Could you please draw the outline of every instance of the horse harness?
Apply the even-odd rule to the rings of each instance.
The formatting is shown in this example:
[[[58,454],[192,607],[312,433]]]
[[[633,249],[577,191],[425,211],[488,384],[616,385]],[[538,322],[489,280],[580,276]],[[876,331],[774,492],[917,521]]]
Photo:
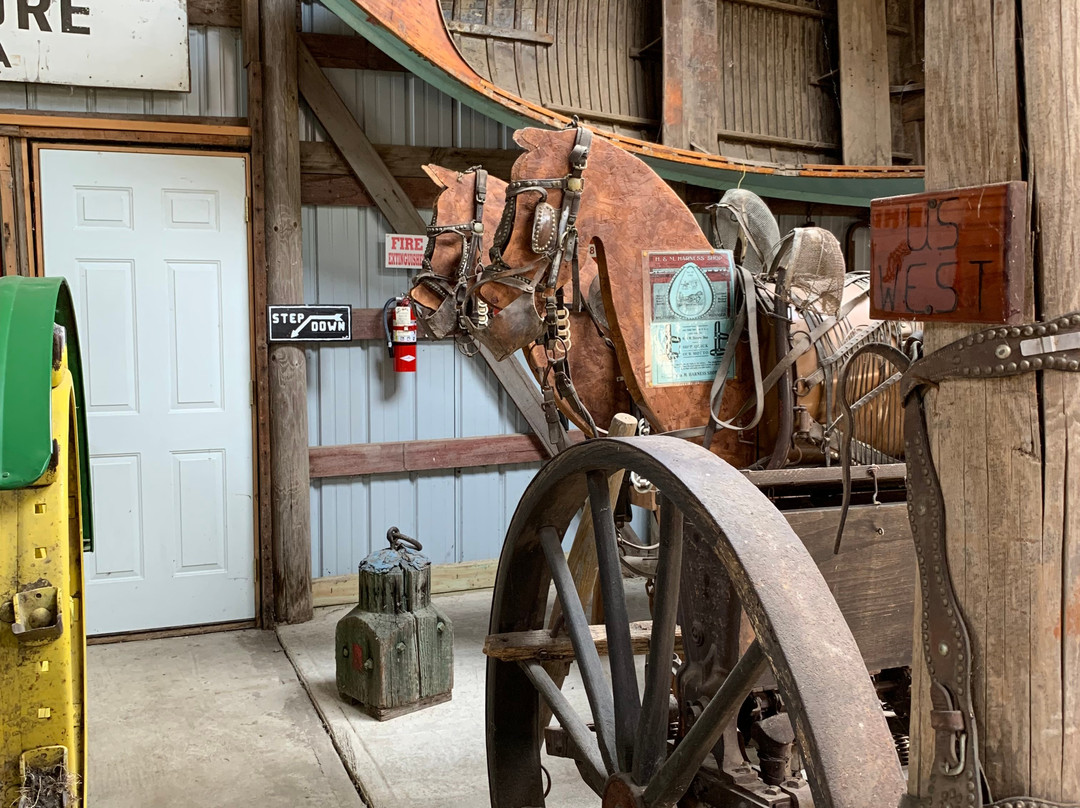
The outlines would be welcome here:
[[[475,174],[474,197],[475,210],[473,219],[468,223],[447,225],[436,225],[437,209],[432,224],[425,229],[428,239],[422,264],[422,271],[414,278],[414,283],[422,285],[442,298],[440,305],[428,315],[417,313],[435,337],[442,338],[451,332],[456,324],[464,328],[464,320],[470,318],[465,309],[468,282],[479,262],[484,232],[483,213],[486,200],[488,172],[477,166],[460,173],[459,179],[469,173]],[[462,254],[457,273],[453,281],[434,272],[431,263],[436,245],[437,236],[454,233],[462,238]],[[475,310],[478,328],[485,325],[488,314],[486,304],[479,300]],[[476,351],[463,343],[459,342],[459,349],[470,355]]]
[[[972,648],[962,609],[955,593],[946,550],[945,505],[928,438],[925,414],[926,392],[947,379],[1004,378],[1042,370],[1080,371],[1080,313],[1072,313],[1044,323],[992,328],[963,338],[913,363],[900,381],[905,410],[904,418],[909,515],[923,593],[921,623],[922,648],[931,680],[931,724],[935,736],[934,759],[926,799],[904,796],[901,808],[1080,808],[1028,797],[991,801],[980,768],[971,684]]]

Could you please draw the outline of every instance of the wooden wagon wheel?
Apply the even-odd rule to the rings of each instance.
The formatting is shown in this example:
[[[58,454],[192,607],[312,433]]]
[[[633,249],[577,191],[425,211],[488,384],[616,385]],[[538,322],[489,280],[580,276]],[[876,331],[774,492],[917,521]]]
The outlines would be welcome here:
[[[554,581],[592,712],[588,719],[576,713],[536,656],[516,662],[489,656],[487,688],[487,740],[490,795],[493,808],[521,808],[546,805],[540,755],[543,731],[538,725],[541,697],[559,720],[583,779],[608,808],[650,808],[673,805],[684,795],[756,682],[770,668],[791,718],[816,808],[861,808],[896,805],[904,785],[890,734],[854,639],[808,552],[775,507],[737,471],[714,455],[684,440],[658,437],[594,440],[565,452],[543,468],[523,496],[510,527],[499,565],[490,626],[493,635],[542,629],[550,580]],[[756,636],[685,734],[671,747],[669,742],[671,671],[681,580],[690,578],[689,567],[700,581],[730,580]],[[661,546],[655,581],[654,618],[644,692],[639,691],[606,478],[616,468],[635,471],[651,480],[661,492]],[[566,566],[560,539],[588,494],[596,530],[612,685],[604,675],[599,655]],[[692,600],[705,597],[696,583],[691,600],[683,599],[683,620],[688,623],[709,608]],[[690,536],[695,538],[693,564],[683,563]]]

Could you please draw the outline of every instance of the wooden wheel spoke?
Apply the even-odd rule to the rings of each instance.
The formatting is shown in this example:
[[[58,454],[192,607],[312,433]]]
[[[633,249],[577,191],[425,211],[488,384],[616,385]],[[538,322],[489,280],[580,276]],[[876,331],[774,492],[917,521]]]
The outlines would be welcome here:
[[[671,501],[665,498],[660,502],[660,548],[655,580],[654,622],[648,657],[648,670],[642,706],[636,734],[633,756],[632,779],[641,786],[650,780],[666,756],[669,719],[669,706],[671,686],[671,663],[674,647],[682,558],[683,534],[683,515]]]
[[[562,549],[559,533],[553,527],[543,527],[539,532],[540,541],[562,606],[565,624],[571,641],[590,705],[601,757],[607,773],[615,772],[615,723],[612,696],[603,675],[599,656]]]
[[[643,798],[647,808],[670,808],[682,797],[707,756],[719,740],[725,729],[736,716],[740,707],[755,683],[766,668],[768,663],[759,643],[756,639],[744,653],[700,716],[645,788]]]
[[[598,573],[603,602],[609,652],[609,660],[614,696],[615,742],[619,771],[629,772],[641,706],[634,657],[631,646],[628,615],[613,514],[608,488],[607,474],[599,469],[587,473],[587,478],[597,551]]]
[[[529,660],[518,663],[552,711],[571,740],[578,754],[574,756],[581,766],[582,773],[589,786],[598,794],[602,793],[606,780],[605,767],[594,738],[587,725],[576,712],[547,672],[539,662]]]

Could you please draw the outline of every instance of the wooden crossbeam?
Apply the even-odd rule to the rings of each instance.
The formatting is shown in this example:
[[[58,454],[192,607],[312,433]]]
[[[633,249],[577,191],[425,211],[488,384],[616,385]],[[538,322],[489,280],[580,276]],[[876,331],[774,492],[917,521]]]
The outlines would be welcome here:
[[[504,661],[519,661],[532,660],[545,662],[573,660],[575,654],[569,637],[564,634],[553,638],[548,630],[538,630],[487,635],[484,646],[484,652],[487,656]],[[631,647],[635,655],[647,654],[652,634],[652,621],[630,622]],[[608,655],[606,628],[602,625],[589,626],[599,655]],[[675,652],[682,653],[681,629],[676,629]]]
[[[352,114],[317,64],[311,52],[302,42],[298,45],[298,75],[300,92],[372,199],[388,221],[393,232],[405,234],[424,234],[426,224],[401,186],[391,173]]]

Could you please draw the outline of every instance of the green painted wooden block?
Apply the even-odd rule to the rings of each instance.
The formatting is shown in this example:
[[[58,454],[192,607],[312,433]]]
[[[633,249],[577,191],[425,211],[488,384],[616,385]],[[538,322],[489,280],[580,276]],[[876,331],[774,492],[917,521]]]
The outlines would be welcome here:
[[[384,720],[450,699],[453,682],[453,634],[451,622],[430,600],[430,561],[418,553],[419,544],[391,528],[387,535],[392,545],[367,557],[359,567],[359,604],[339,621],[336,628],[337,684],[341,697],[356,702],[373,717]]]

